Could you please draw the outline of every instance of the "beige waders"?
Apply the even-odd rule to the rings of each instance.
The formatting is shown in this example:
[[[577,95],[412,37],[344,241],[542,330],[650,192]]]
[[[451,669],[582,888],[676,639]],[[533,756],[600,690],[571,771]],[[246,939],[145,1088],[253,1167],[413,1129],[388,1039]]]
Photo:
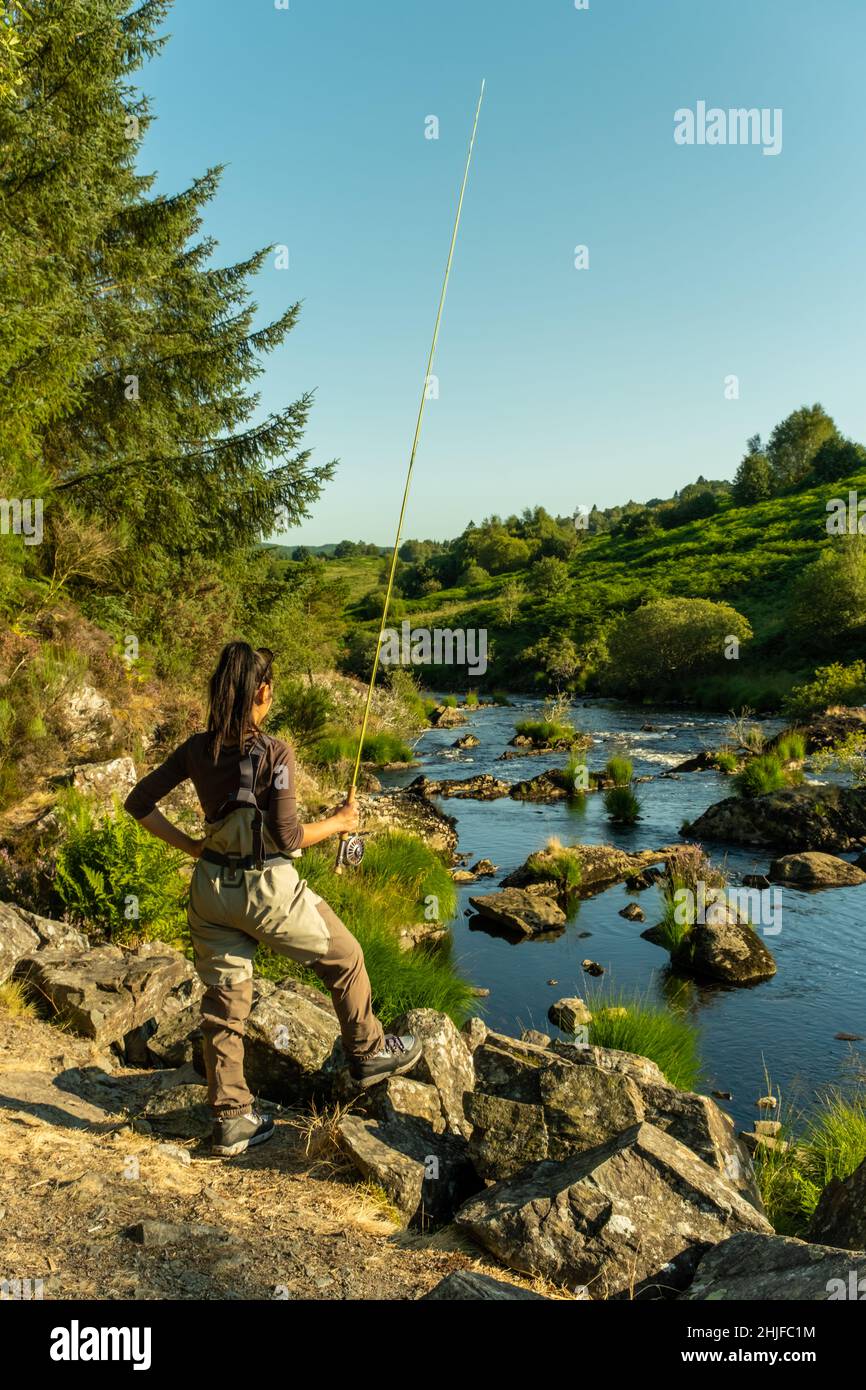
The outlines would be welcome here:
[[[254,955],[259,941],[275,952],[311,967],[331,992],[347,1059],[369,1058],[384,1046],[384,1031],[372,1011],[370,986],[360,945],[332,910],[299,876],[292,860],[277,854],[265,828],[264,843],[268,856],[262,869],[198,859],[191,882],[188,915],[197,971],[206,987],[202,1002],[202,1025],[209,1100],[214,1113],[222,1119],[248,1112],[253,1099],[243,1077],[244,1027],[252,1004]],[[205,850],[220,856],[235,856],[248,862],[253,858],[253,809],[242,808],[206,825]]]

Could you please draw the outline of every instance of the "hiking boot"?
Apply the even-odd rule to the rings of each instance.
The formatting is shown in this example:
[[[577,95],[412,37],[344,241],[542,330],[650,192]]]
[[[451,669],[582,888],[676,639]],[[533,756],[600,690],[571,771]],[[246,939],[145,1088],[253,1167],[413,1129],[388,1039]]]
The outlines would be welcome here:
[[[250,1147],[270,1139],[274,1133],[274,1122],[271,1116],[264,1116],[254,1109],[246,1114],[214,1121],[212,1133],[212,1153],[221,1156],[235,1156],[245,1151]]]
[[[385,1035],[383,1049],[369,1057],[353,1061],[350,1065],[350,1074],[359,1086],[368,1087],[392,1076],[407,1072],[413,1068],[421,1056],[421,1043],[414,1035]]]

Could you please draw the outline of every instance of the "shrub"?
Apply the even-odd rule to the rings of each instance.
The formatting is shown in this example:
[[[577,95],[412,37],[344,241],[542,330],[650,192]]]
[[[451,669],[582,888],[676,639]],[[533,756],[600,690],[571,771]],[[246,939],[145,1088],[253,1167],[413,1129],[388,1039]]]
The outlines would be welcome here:
[[[477,692],[472,689],[465,694],[465,705],[470,708],[474,708],[478,706],[479,702],[479,698]]]
[[[578,740],[578,735],[575,729],[569,724],[552,720],[521,720],[515,726],[517,734],[531,739],[534,746],[544,746],[550,744],[571,744]]]
[[[612,823],[622,825],[632,825],[640,818],[640,802],[630,786],[615,786],[607,791],[604,796],[604,803],[606,814]]]
[[[784,703],[784,712],[795,719],[803,719],[834,706],[858,706],[866,702],[866,663],[860,659],[846,666],[836,663],[816,669],[812,680],[794,688]]]
[[[726,641],[734,635],[743,643],[753,635],[747,620],[730,605],[697,598],[666,597],[652,600],[615,621],[608,635],[608,660],[604,672],[605,682],[610,689],[633,694],[652,688],[674,688],[687,676],[716,665],[724,652]]]
[[[531,854],[526,861],[525,868],[529,882],[555,881],[563,892],[568,893],[575,891],[579,887],[582,880],[582,866],[580,858],[574,849],[562,845],[557,838],[551,837],[543,851]]]
[[[273,717],[274,728],[279,732],[286,730],[296,748],[302,752],[322,738],[334,711],[333,700],[327,690],[300,680],[281,683]]]
[[[62,837],[57,852],[54,888],[72,922],[88,930],[105,933],[117,941],[159,939],[178,946],[186,935],[186,881],[179,870],[190,862],[185,855],[152,836],[115,802],[112,812],[102,815],[91,801],[74,791],[66,791],[57,803]]]

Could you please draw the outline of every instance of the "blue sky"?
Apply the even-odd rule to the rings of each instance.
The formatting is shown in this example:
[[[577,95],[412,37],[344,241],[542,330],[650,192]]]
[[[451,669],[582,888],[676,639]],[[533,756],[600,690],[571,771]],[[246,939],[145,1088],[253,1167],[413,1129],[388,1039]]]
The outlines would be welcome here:
[[[582,11],[570,0],[294,0],[282,11],[270,0],[175,0],[168,46],[141,78],[158,117],[144,144],[142,163],[170,193],[216,162],[229,166],[205,224],[226,263],[272,242],[289,246],[289,270],[267,266],[254,287],[262,319],[302,299],[300,324],[266,365],[262,409],[276,409],[309,388],[317,394],[306,439],[317,461],[340,458],[340,471],[291,542],[392,538],[470,127],[482,76],[487,88],[436,364],[441,394],[428,405],[404,536],[450,537],[472,520],[541,503],[553,512],[666,495],[698,476],[732,477],[746,441],[801,404],[821,400],[845,433],[866,440],[863,341],[866,105],[861,100],[866,4],[848,0],[594,0]],[[754,146],[677,146],[674,112],[703,100],[711,107],[782,108],[783,146],[776,158]],[[573,267],[577,244],[589,247],[589,270]],[[439,117],[439,140],[425,140],[425,118]],[[739,400],[725,399],[725,377],[739,377]]]

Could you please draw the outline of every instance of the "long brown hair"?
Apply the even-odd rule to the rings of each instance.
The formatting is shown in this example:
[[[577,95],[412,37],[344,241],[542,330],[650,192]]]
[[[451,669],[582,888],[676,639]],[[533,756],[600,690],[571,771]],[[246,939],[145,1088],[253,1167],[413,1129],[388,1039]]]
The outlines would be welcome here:
[[[258,687],[272,682],[273,652],[268,648],[253,649],[248,643],[237,641],[225,645],[209,683],[209,708],[207,732],[209,737],[209,752],[216,763],[221,749],[225,742],[237,743],[242,750],[253,731],[252,710]]]

